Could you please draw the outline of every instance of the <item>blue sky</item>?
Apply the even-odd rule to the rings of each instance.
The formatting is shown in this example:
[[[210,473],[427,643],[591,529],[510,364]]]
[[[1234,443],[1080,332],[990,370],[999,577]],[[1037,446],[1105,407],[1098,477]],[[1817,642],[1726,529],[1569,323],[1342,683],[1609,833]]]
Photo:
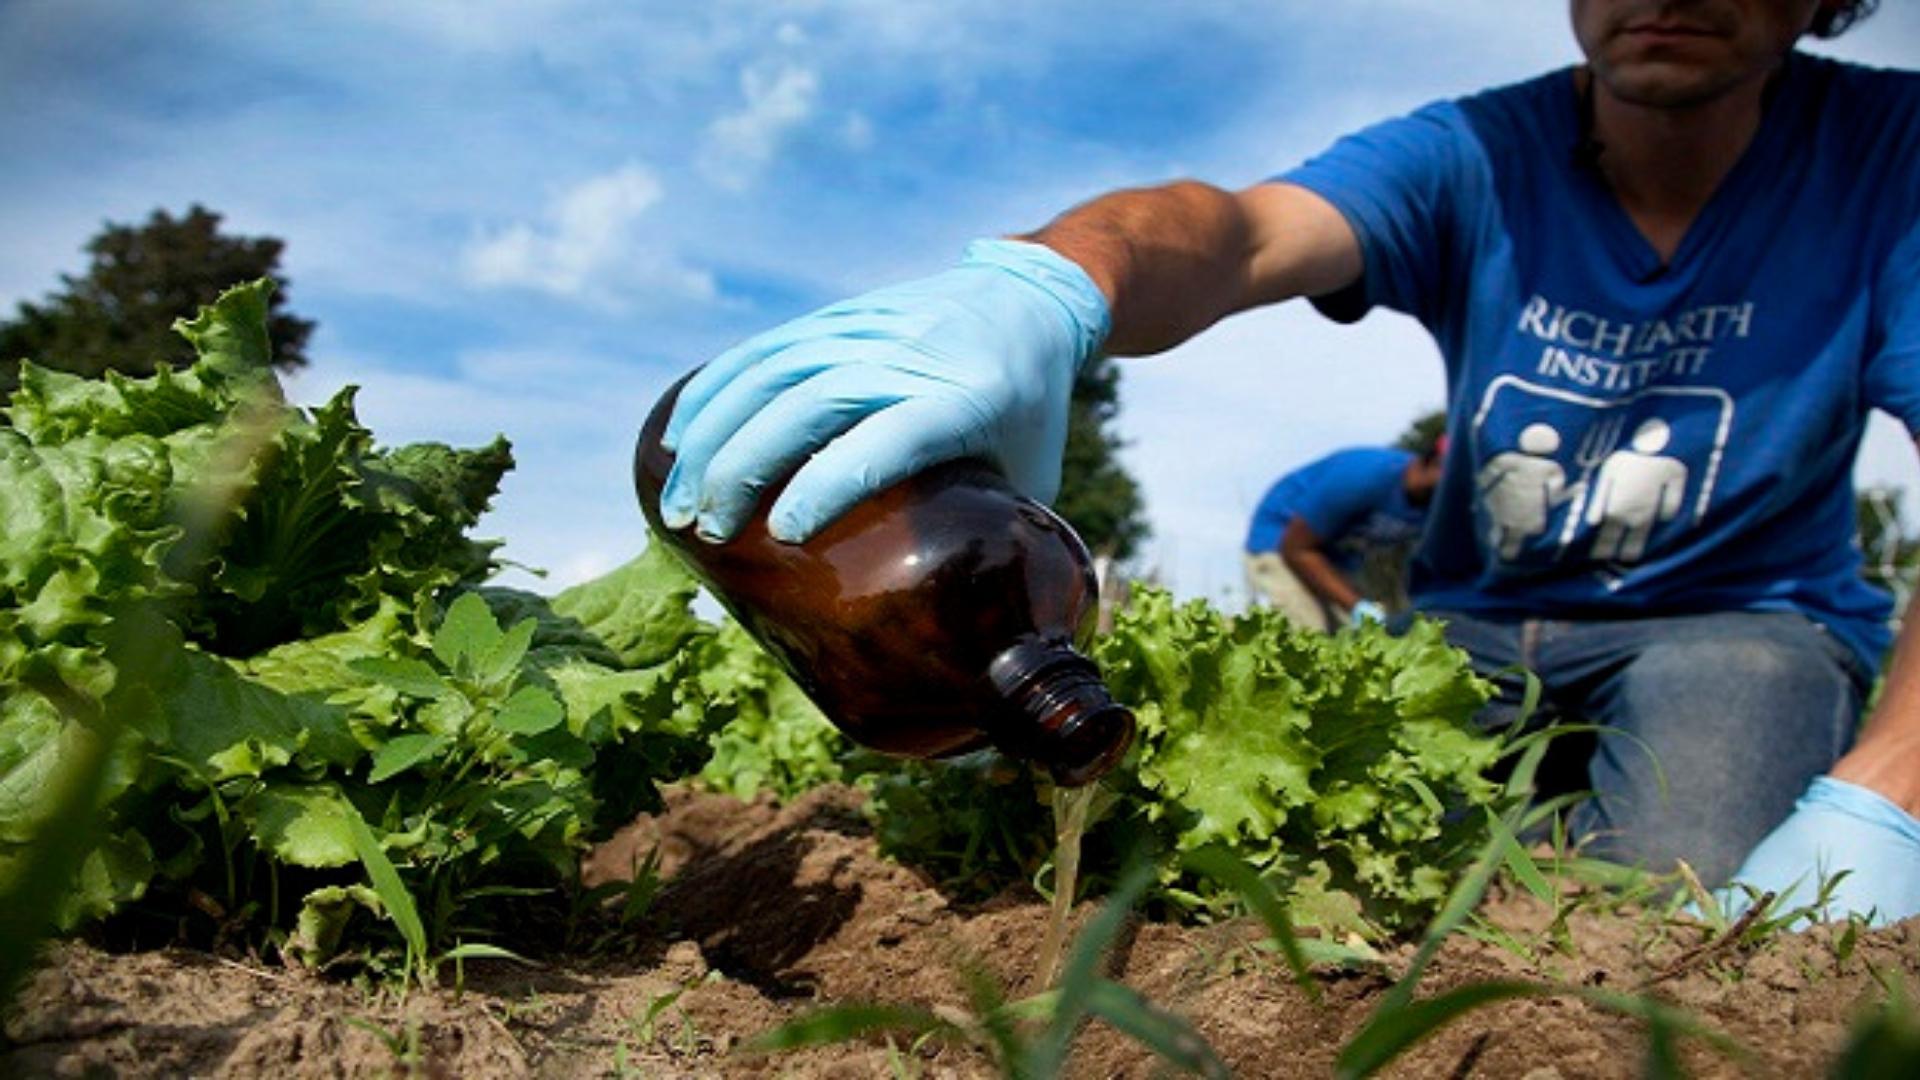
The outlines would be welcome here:
[[[320,324],[291,394],[309,404],[358,383],[360,412],[382,440],[477,444],[505,432],[520,461],[480,531],[506,539],[506,557],[548,570],[545,589],[614,567],[645,543],[628,473],[634,431],[668,381],[736,340],[846,294],[948,266],[969,238],[1033,228],[1069,205],[1109,189],[1189,176],[1237,187],[1287,167],[1348,129],[1432,101],[1574,61],[1564,4],[1507,0],[1187,3],[868,0],[592,0],[190,3],[0,0],[0,143],[9,153],[0,175],[0,311],[43,295],[85,264],[79,248],[101,226],[199,202],[224,214],[230,230],[283,237],[291,310]],[[1237,317],[1166,356],[1124,362],[1122,428],[1156,534],[1141,563],[1182,593],[1240,603],[1238,544],[1253,502],[1276,475],[1342,445],[1386,440],[1441,398],[1437,353],[1416,324],[1385,313],[1344,329],[1293,305]],[[1823,51],[1885,65],[1920,63],[1920,9],[1899,2]],[[1881,421],[1862,456],[1862,479],[1920,488],[1911,442]]]

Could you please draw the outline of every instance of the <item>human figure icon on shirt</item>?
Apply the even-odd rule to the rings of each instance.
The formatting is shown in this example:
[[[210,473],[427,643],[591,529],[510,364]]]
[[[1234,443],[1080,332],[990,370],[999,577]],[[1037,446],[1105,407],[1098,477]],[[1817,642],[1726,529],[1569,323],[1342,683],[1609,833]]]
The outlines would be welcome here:
[[[1635,430],[1628,447],[1613,452],[1600,467],[1585,512],[1585,524],[1598,527],[1591,555],[1597,560],[1627,563],[1640,561],[1655,527],[1680,515],[1689,471],[1680,459],[1660,454],[1670,442],[1671,432],[1667,422],[1657,417],[1644,420]]]
[[[1552,426],[1540,421],[1527,425],[1518,436],[1517,448],[1497,454],[1481,469],[1476,478],[1481,502],[1491,521],[1488,542],[1504,561],[1516,559],[1530,538],[1545,533],[1553,510],[1574,494],[1566,485],[1566,470],[1554,457],[1561,445],[1561,434]]]

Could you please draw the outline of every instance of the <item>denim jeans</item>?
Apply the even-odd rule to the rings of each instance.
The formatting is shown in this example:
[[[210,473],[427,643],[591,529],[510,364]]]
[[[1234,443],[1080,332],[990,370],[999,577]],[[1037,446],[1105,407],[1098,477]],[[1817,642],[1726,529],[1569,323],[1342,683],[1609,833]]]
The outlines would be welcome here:
[[[1493,620],[1454,613],[1426,612],[1447,622],[1447,639],[1470,654],[1477,671],[1493,680],[1501,692],[1482,714],[1482,725],[1496,730],[1516,723],[1525,678],[1500,670],[1518,665],[1534,672],[1543,684],[1541,707],[1528,727],[1558,719],[1602,725],[1609,729],[1594,739],[1557,739],[1558,783],[1542,768],[1542,787],[1595,792],[1569,814],[1570,832],[1590,855],[1666,873],[1684,858],[1710,888],[1723,883],[1758,842],[1789,814],[1797,797],[1851,745],[1870,682],[1857,658],[1815,622],[1795,613],[1739,612],[1624,620]]]

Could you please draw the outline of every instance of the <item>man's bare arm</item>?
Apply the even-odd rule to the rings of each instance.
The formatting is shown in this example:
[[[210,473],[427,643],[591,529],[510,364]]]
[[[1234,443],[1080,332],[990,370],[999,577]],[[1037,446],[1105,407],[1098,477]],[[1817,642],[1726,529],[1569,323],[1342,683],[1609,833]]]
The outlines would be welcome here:
[[[1915,816],[1920,818],[1920,611],[1909,610],[1897,641],[1877,706],[1865,725],[1857,745],[1829,770],[1832,776],[1876,791]]]
[[[1295,516],[1289,522],[1283,534],[1280,550],[1283,560],[1315,595],[1344,612],[1350,610],[1363,599],[1361,593],[1328,556],[1324,549],[1324,542],[1303,518]]]
[[[1359,279],[1363,261],[1356,237],[1340,212],[1318,195],[1291,184],[1268,182],[1236,193],[1190,180],[1158,187],[1114,192],[1077,207],[1024,239],[1044,244],[1082,266],[1108,299],[1114,324],[1105,349],[1115,355],[1146,355],[1176,346],[1231,313],[1295,297],[1331,293]]]

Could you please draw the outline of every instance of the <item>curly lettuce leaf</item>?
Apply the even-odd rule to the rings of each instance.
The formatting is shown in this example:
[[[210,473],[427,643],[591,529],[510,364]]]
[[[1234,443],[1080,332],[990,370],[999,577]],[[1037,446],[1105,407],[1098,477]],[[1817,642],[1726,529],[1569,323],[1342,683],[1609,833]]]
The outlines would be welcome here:
[[[1090,881],[1111,877],[1128,857],[1142,853],[1159,861],[1159,898],[1181,910],[1232,910],[1238,898],[1183,868],[1185,853],[1219,844],[1255,869],[1289,898],[1299,923],[1373,932],[1413,925],[1443,902],[1448,885],[1485,837],[1485,815],[1474,811],[1503,797],[1486,773],[1503,747],[1473,724],[1490,688],[1473,674],[1464,654],[1447,646],[1437,624],[1419,621],[1401,638],[1374,626],[1332,635],[1302,632],[1264,608],[1229,617],[1199,600],[1179,605],[1163,590],[1140,586],[1092,651],[1114,696],[1137,714],[1137,742],[1122,765],[1102,781],[1116,798],[1087,834],[1083,868]],[[974,895],[1034,877],[1051,857],[1053,836],[1044,783],[1027,771],[969,762],[874,765],[863,777],[882,850]],[[757,733],[759,748],[726,750],[741,777],[775,755],[781,736],[773,726],[751,721],[738,734]],[[717,672],[742,664],[737,658],[717,657]]]
[[[550,607],[556,615],[569,619],[614,652],[623,666],[639,668],[657,664],[683,649],[694,638],[714,632],[692,612],[691,604],[699,589],[696,579],[663,544],[651,544],[631,561],[600,578],[565,590],[554,597]]]
[[[1288,815],[1313,801],[1312,775],[1322,754],[1304,734],[1313,721],[1304,692],[1288,664],[1298,656],[1290,640],[1245,623],[1231,623],[1201,601],[1176,607],[1166,594],[1148,590],[1118,618],[1114,634],[1102,642],[1097,656],[1116,698],[1138,704],[1140,748],[1134,773],[1155,797],[1148,814],[1172,820],[1183,851],[1219,842],[1269,854]]]
[[[1500,789],[1485,776],[1502,746],[1472,723],[1491,690],[1473,674],[1464,654],[1447,646],[1438,624],[1419,620],[1398,638],[1375,624],[1329,636],[1301,631],[1264,607],[1228,618],[1197,602],[1176,608],[1164,593],[1145,588],[1117,619],[1115,631],[1095,651],[1118,698],[1136,705],[1142,725],[1129,779],[1145,789],[1146,816],[1169,829],[1174,853],[1218,842],[1297,892],[1312,880],[1351,893],[1375,922],[1394,927],[1419,917],[1444,900],[1446,886],[1483,837],[1483,816],[1460,811],[1496,801]]]
[[[698,679],[711,701],[729,703],[738,714],[713,737],[713,757],[701,771],[700,780],[706,786],[747,800],[764,790],[786,800],[819,785],[853,779],[846,760],[853,746],[765,651],[736,623],[729,619],[700,652]]]

